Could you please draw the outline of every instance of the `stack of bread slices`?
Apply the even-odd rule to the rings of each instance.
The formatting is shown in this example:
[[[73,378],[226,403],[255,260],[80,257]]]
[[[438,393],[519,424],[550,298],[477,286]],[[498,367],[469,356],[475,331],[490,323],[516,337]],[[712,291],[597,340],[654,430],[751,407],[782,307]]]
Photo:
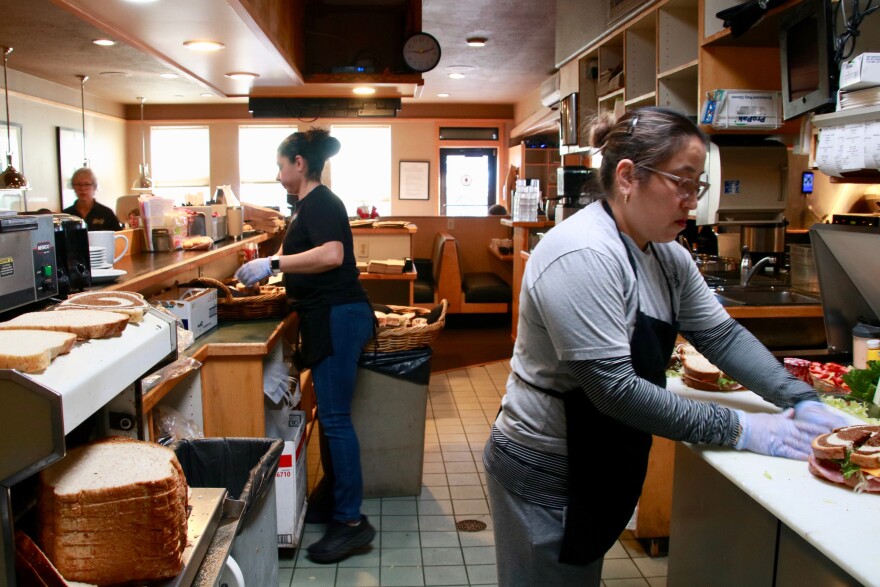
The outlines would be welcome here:
[[[682,367],[682,380],[685,385],[693,389],[708,391],[733,391],[743,389],[742,385],[727,378],[721,370],[707,359],[692,346],[687,343],[679,347],[677,351]]]
[[[175,577],[182,571],[182,557],[187,539],[187,483],[174,451],[156,444],[123,438],[109,438],[72,449],[67,456],[41,472],[38,502],[39,532],[38,542],[49,559],[65,579],[99,585],[136,584]]]
[[[149,304],[140,294],[129,292],[86,292],[71,296],[54,307],[55,311],[27,312],[0,324],[0,369],[15,369],[27,373],[33,373],[45,370],[56,356],[69,352],[76,341],[121,335],[129,322],[140,322]]]

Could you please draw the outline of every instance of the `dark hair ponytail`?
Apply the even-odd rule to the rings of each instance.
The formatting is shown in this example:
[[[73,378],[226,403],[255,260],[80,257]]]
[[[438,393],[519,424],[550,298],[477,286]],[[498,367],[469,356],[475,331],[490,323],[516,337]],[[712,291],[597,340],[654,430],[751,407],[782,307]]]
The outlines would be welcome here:
[[[602,150],[602,160],[599,172],[600,181],[607,198],[613,198],[617,164],[625,159],[651,167],[656,167],[670,158],[692,138],[699,138],[704,144],[708,144],[708,137],[687,117],[672,110],[653,107],[644,107],[627,112],[617,120],[609,113],[599,114],[592,123],[590,137],[590,145]],[[642,180],[650,173],[637,166],[634,171],[636,179]]]
[[[297,132],[290,135],[283,140],[277,150],[278,154],[292,162],[296,156],[301,156],[306,162],[307,168],[306,177],[311,180],[320,181],[321,176],[326,160],[339,152],[341,145],[338,139],[330,135],[328,131],[323,129],[313,128],[305,132]]]

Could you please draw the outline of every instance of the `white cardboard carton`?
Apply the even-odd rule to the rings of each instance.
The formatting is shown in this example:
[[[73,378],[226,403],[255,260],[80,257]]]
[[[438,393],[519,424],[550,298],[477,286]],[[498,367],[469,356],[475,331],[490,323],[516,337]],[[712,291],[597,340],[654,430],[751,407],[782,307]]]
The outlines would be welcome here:
[[[305,516],[307,483],[306,474],[306,458],[305,431],[306,423],[305,412],[293,410],[289,414],[290,433],[285,439],[284,446],[276,476],[276,492],[278,548],[298,548]]]
[[[880,85],[880,53],[863,53],[842,64],[841,68],[839,84],[839,89],[848,91],[876,86]]]
[[[203,288],[193,287],[189,288],[174,286],[151,298],[151,301],[159,301],[163,307],[170,311],[183,322],[183,327],[193,332],[194,337],[197,338],[218,324],[217,311],[217,290],[213,288]]]

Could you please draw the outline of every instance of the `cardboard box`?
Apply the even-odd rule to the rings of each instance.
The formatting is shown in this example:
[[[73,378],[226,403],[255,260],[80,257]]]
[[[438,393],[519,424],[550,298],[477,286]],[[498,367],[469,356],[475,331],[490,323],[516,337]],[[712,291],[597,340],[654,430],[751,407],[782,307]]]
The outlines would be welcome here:
[[[292,410],[288,415],[289,433],[285,441],[275,480],[276,492],[278,548],[298,548],[302,532],[306,508],[306,494],[307,490],[305,429],[306,425],[305,411]]]
[[[863,53],[842,64],[840,74],[839,89],[848,91],[876,86],[880,85],[880,53]]]
[[[781,92],[776,91],[718,89],[713,92],[711,97],[704,105],[701,118],[701,124],[708,124],[717,129],[756,128],[776,129],[782,125],[781,102]]]
[[[176,316],[182,320],[184,328],[193,332],[195,339],[218,325],[217,308],[217,290],[213,288],[182,287],[174,286],[151,298],[151,301],[157,301]]]

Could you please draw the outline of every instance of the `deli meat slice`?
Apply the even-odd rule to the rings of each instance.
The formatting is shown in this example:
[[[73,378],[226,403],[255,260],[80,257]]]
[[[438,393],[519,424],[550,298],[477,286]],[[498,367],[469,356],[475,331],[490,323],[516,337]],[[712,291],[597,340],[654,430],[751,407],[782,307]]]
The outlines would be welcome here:
[[[831,461],[816,458],[813,454],[808,459],[809,471],[816,477],[851,487],[856,487],[861,480],[858,475],[853,475],[849,479],[845,479],[839,465]],[[880,493],[880,478],[867,474],[863,474],[865,481],[864,485],[860,490],[868,492]]]

